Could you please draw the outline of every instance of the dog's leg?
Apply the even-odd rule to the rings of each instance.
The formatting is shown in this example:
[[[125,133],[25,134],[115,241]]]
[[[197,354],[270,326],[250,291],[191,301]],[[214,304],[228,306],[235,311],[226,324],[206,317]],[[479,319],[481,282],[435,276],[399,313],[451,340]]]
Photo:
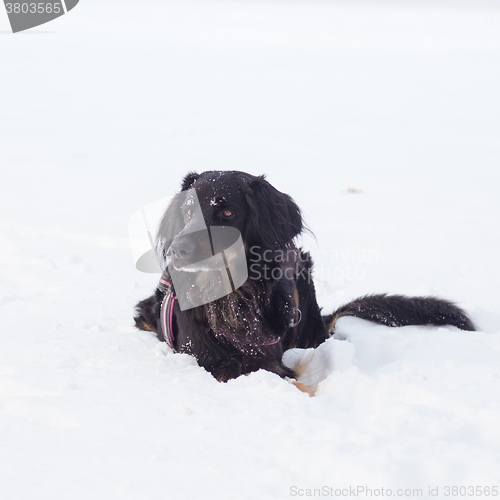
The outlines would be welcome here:
[[[284,273],[280,278],[275,280],[272,285],[270,296],[270,301],[266,306],[264,316],[273,330],[273,334],[282,337],[285,332],[296,318],[296,288],[294,280],[286,277]]]
[[[136,327],[141,330],[155,332],[159,340],[164,341],[163,335],[158,323],[160,315],[161,302],[162,302],[164,295],[160,290],[156,290],[155,294],[148,298],[140,302],[136,306],[136,315],[134,318]]]
[[[262,369],[275,373],[283,378],[295,378],[295,372],[281,363],[281,356],[277,359],[259,356],[251,359],[242,354],[233,354],[229,357],[225,357],[215,364],[204,364],[202,360],[198,360],[199,364],[212,374],[218,381],[225,382],[231,379]]]

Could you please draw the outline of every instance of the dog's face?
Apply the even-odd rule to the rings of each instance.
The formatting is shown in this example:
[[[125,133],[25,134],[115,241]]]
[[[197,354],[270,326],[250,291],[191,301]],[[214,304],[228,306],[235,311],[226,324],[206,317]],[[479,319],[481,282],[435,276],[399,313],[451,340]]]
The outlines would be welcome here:
[[[161,251],[176,271],[192,272],[222,269],[233,256],[230,250],[241,234],[245,249],[256,246],[262,249],[272,249],[285,248],[302,229],[302,219],[298,207],[289,196],[278,191],[267,182],[263,176],[257,177],[242,172],[230,171],[211,171],[200,174],[192,173],[185,177],[181,192],[167,210],[161,222],[158,234],[158,243]],[[224,257],[218,260],[209,258],[224,251]]]

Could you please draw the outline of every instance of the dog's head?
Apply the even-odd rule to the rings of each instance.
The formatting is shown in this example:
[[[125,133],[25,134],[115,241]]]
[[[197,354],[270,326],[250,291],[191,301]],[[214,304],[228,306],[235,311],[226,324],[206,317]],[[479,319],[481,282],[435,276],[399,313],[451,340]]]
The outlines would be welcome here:
[[[300,210],[291,197],[277,190],[262,176],[256,176],[236,171],[208,171],[201,174],[191,173],[184,178],[180,195],[177,195],[168,208],[160,223],[157,240],[160,253],[167,258],[175,269],[181,271],[194,271],[203,270],[199,262],[207,262],[207,258],[228,247],[241,235],[245,249],[256,247],[262,250],[274,250],[285,249],[292,244],[293,239],[304,229]]]

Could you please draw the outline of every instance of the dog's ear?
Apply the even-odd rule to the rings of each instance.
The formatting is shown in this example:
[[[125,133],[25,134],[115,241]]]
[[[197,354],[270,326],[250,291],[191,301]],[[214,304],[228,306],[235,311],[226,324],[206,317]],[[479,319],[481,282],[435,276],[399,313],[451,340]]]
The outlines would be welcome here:
[[[246,241],[253,245],[260,245],[272,249],[286,248],[303,229],[303,222],[300,210],[291,197],[275,189],[270,183],[265,180],[264,175],[249,181],[245,193],[250,212],[246,223],[245,232]]]
[[[187,174],[183,180],[182,185],[181,191],[185,191],[192,187],[192,186],[199,177],[199,174],[198,174],[194,172],[191,172]]]

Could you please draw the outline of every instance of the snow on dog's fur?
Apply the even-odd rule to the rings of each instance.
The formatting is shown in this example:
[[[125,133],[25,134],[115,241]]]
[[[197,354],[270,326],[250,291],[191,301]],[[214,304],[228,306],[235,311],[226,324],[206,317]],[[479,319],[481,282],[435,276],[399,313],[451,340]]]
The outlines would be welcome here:
[[[378,295],[365,296],[341,307],[329,316],[322,316],[317,302],[312,276],[312,262],[309,254],[296,247],[295,239],[304,229],[300,210],[291,197],[277,190],[265,178],[235,171],[209,171],[201,174],[191,173],[183,180],[182,191],[195,190],[206,226],[230,226],[241,232],[248,264],[248,278],[244,285],[222,298],[182,311],[176,302],[174,306],[172,324],[175,350],[193,355],[201,365],[219,380],[224,381],[263,368],[284,377],[296,377],[296,373],[282,362],[283,352],[288,349],[317,347],[333,334],[336,320],[343,315],[355,316],[389,326],[434,324],[439,325],[453,325],[465,330],[475,330],[466,313],[450,302],[432,297],[413,297]],[[174,212],[184,209],[174,203],[169,206],[160,224],[157,238],[160,254],[164,259],[171,257],[175,269],[198,280],[192,272],[193,258],[200,246],[209,244],[183,230],[182,226],[171,222],[179,219]],[[166,293],[158,288],[154,294],[137,305],[136,327],[156,332],[160,340],[164,340],[159,322],[161,305]]]

